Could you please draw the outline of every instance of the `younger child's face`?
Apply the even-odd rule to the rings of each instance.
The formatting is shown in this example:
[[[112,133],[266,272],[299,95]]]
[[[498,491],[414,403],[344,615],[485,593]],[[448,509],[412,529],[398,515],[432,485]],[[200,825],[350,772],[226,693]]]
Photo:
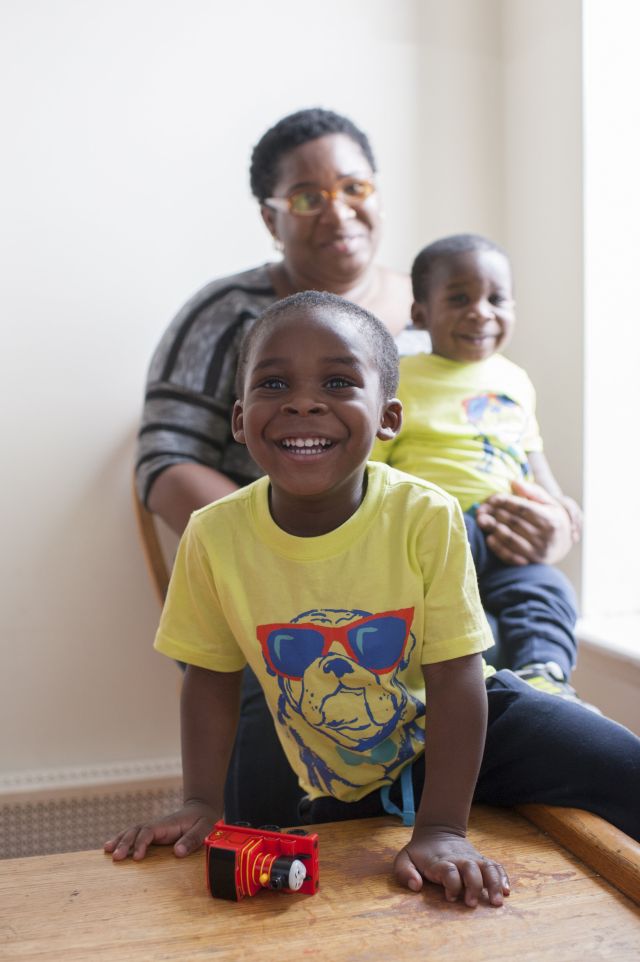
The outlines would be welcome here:
[[[274,484],[291,494],[312,497],[336,489],[364,467],[376,437],[389,441],[401,427],[401,404],[381,400],[379,372],[366,337],[355,328],[346,316],[336,316],[317,308],[285,316],[269,331],[260,336],[250,352],[245,379],[244,398],[236,402],[232,425],[235,439],[247,445],[252,456]]]
[[[472,363],[484,360],[505,347],[511,337],[515,323],[515,304],[513,300],[511,270],[506,257],[497,251],[473,251],[436,259],[431,268],[428,300],[424,303],[415,302],[411,311],[415,326],[428,330],[431,337],[433,353],[461,363]]]

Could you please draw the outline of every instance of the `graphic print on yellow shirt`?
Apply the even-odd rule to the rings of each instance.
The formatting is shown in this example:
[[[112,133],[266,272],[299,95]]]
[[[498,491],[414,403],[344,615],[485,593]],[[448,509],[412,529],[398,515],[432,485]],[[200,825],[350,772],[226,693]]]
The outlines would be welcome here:
[[[481,442],[483,449],[483,457],[475,466],[477,470],[489,474],[496,473],[495,462],[499,458],[508,465],[508,458],[518,465],[524,480],[532,480],[531,472],[524,451],[518,449],[524,435],[526,426],[526,413],[521,405],[506,394],[484,393],[463,400],[462,404],[469,422],[478,432],[474,440]]]
[[[527,456],[527,452],[543,450],[535,414],[535,393],[529,378],[521,368],[497,354],[484,361],[473,364],[463,364],[435,355],[419,355],[400,359],[401,376],[398,396],[403,405],[404,419],[400,435],[392,442],[376,442],[371,457],[438,485],[459,500],[464,511],[496,492],[510,492],[512,480],[533,480]]]
[[[338,529],[320,537],[300,538],[287,534],[274,523],[269,508],[267,477],[193,514],[180,546],[154,647],[173,658],[214,671],[239,671],[248,662],[261,683],[283,748],[305,792],[354,801],[397,778],[402,768],[424,750],[425,693],[422,666],[485,650],[494,643],[481,607],[461,511],[455,499],[426,482],[409,477],[381,464],[369,464],[366,494],[357,512]]]
[[[414,613],[412,609],[375,613],[327,609],[305,612],[287,624],[261,625],[257,630],[268,672],[276,676],[281,693],[278,702],[278,722],[287,728],[298,746],[312,786],[324,792],[339,776],[322,757],[304,743],[307,726],[334,740],[339,757],[349,767],[373,764],[382,767],[386,778],[415,756],[415,744],[424,745],[424,722],[417,724],[424,714],[424,704],[412,696],[399,677],[416,645],[416,638],[410,631]],[[386,675],[384,687],[380,679]]]

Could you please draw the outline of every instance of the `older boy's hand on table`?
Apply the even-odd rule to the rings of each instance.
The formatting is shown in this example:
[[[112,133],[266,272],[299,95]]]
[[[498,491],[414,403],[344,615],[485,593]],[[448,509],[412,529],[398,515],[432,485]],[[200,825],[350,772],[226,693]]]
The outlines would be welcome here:
[[[150,843],[174,844],[174,852],[180,858],[198,849],[223,815],[223,792],[229,762],[234,744],[240,707],[242,671],[218,672],[187,664],[181,691],[181,719],[182,755],[185,801],[183,808],[164,819],[130,827],[104,844],[105,851],[113,854],[114,861],[125,859],[132,848],[134,860],[142,860]]]
[[[422,665],[425,687],[425,780],[411,841],[401,850],[395,860],[394,869],[398,882],[415,891],[422,889],[422,878],[444,885],[447,900],[455,901],[464,887],[466,906],[475,907],[485,887],[492,905],[502,905],[504,896],[509,894],[509,881],[502,866],[478,853],[466,839],[466,824],[483,753],[487,718],[487,698],[480,652],[442,662]]]
[[[561,502],[535,483],[512,482],[513,495],[495,494],[476,508],[476,521],[487,536],[487,544],[500,559],[507,564],[520,566],[535,563],[555,564],[566,556],[574,542],[579,540],[582,526],[582,513],[574,500],[564,496]]]
[[[222,812],[216,813],[210,805],[197,800],[191,800],[179,811],[158,821],[133,826],[120,833],[104,844],[104,851],[113,854],[113,861],[124,860],[132,850],[133,860],[143,860],[148,844],[174,844],[174,853],[179,857],[184,857],[197,850],[222,816]]]
[[[508,877],[503,867],[498,863],[481,855],[465,838],[446,831],[437,831],[432,828],[420,828],[416,826],[411,840],[396,856],[394,869],[398,883],[418,892],[422,887],[422,878],[444,886],[446,899],[451,902],[456,901],[463,888],[465,904],[471,908],[477,905],[483,889],[486,888],[490,903],[497,906],[502,905],[504,896],[508,896],[510,891]]]

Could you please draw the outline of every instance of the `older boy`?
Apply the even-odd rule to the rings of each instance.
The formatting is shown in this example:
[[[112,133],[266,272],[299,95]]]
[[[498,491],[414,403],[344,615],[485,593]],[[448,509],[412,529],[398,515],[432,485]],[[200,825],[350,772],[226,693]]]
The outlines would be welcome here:
[[[498,621],[500,648],[489,656],[498,668],[508,667],[542,690],[577,701],[568,679],[575,664],[576,642],[573,632],[578,609],[572,586],[560,571],[546,564],[506,565],[494,555],[474,517],[493,494],[510,492],[513,484],[534,481],[567,509],[577,538],[582,524],[581,510],[572,499],[564,496],[547,463],[535,415],[535,391],[525,372],[500,354],[512,336],[515,323],[511,268],[507,255],[494,243],[476,235],[455,235],[429,245],[417,257],[411,270],[415,301],[412,310],[414,326],[430,331],[433,353],[402,359],[399,395],[405,412],[402,434],[391,444],[377,444],[372,455],[403,471],[435,483],[458,499],[464,512],[485,610]]]
[[[490,678],[490,725],[483,759],[487,710],[481,653],[491,642],[479,599],[460,509],[456,500],[433,485],[366,461],[375,438],[391,441],[401,426],[401,406],[395,398],[398,356],[387,330],[369,313],[332,295],[306,292],[276,303],[257,320],[242,351],[233,424],[236,439],[247,446],[268,477],[194,514],[179,551],[156,643],[157,649],[188,664],[182,692],[182,732],[185,806],[170,818],[124,831],[104,846],[118,858],[142,858],[149,842],[173,843],[180,858],[198,847],[222,813],[224,782],[237,723],[242,669],[248,661],[263,686],[283,747],[308,796],[305,812],[308,822],[398,812],[412,825],[415,798],[419,803],[412,839],[395,860],[397,880],[417,892],[424,878],[443,884],[451,901],[464,889],[466,905],[476,905],[484,886],[493,905],[501,904],[509,883],[501,866],[477,853],[464,837],[471,797],[507,804],[529,800],[577,804],[607,816],[622,829],[640,834],[637,815],[629,801],[640,786],[640,740],[599,716],[600,732],[587,732],[582,708],[538,694],[506,671]],[[617,766],[614,779],[602,777],[609,765]],[[540,711],[531,711],[531,701],[541,700]]]

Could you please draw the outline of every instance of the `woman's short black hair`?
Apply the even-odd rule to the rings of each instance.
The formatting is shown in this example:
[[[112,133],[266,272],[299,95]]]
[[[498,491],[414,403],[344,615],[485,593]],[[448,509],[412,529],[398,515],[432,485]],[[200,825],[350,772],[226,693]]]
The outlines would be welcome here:
[[[395,397],[399,381],[399,360],[395,341],[387,329],[377,317],[362,307],[328,292],[304,291],[278,301],[263,312],[256,320],[242,343],[239,355],[236,379],[236,392],[239,399],[244,396],[244,384],[247,366],[252,347],[262,330],[277,321],[281,316],[306,310],[310,308],[322,309],[333,315],[344,316],[364,335],[379,372],[381,394],[384,401]]]
[[[377,170],[370,143],[366,135],[349,119],[334,112],[320,108],[312,108],[297,112],[282,119],[265,133],[253,150],[250,171],[250,180],[252,193],[261,203],[273,195],[278,176],[278,166],[281,158],[295,148],[307,142],[329,134],[345,134],[360,146],[373,171]]]
[[[460,234],[449,236],[436,241],[424,248],[417,256],[413,264],[411,273],[414,301],[425,304],[429,296],[429,283],[431,270],[434,262],[440,258],[473,251],[495,251],[500,253],[509,261],[508,255],[498,244],[480,235],[472,234]]]

